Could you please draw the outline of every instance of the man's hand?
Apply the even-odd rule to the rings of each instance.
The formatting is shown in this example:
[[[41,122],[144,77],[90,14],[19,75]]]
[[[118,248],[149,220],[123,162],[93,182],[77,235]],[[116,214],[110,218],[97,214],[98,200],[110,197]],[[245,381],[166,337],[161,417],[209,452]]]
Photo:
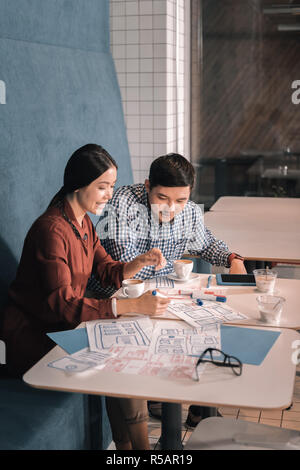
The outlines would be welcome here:
[[[247,274],[243,261],[239,259],[235,258],[234,258],[231,263],[231,265],[229,271],[230,274]]]
[[[154,248],[143,254],[138,256],[132,261],[125,264],[124,269],[124,279],[132,278],[136,274],[145,266],[149,266],[154,265],[156,271],[164,268],[167,262],[159,248]]]
[[[143,266],[154,265],[156,271],[161,269],[165,267],[166,263],[166,260],[163,255],[160,249],[158,248],[154,248],[143,254],[138,257]]]

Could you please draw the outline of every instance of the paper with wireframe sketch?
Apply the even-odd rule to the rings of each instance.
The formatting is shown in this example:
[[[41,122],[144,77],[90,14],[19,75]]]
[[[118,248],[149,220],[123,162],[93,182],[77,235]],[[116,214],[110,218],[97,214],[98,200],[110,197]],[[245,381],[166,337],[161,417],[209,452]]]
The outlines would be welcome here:
[[[215,323],[213,327],[209,329],[193,328],[180,321],[167,321],[169,320],[157,323],[153,331],[152,338],[149,350],[149,355],[200,355],[207,347],[220,348],[221,344],[220,328],[220,324]]]
[[[86,322],[86,327],[88,335],[90,351],[108,350],[113,345],[140,347],[150,346],[151,337],[153,328],[152,323],[148,317],[137,317],[133,318],[110,320],[97,320],[89,322]]]
[[[169,311],[186,322],[193,327],[206,329],[214,326],[215,323],[219,323],[247,319],[247,316],[234,310],[230,307],[218,302],[204,301],[202,307],[194,303],[188,303],[182,302],[167,306]]]

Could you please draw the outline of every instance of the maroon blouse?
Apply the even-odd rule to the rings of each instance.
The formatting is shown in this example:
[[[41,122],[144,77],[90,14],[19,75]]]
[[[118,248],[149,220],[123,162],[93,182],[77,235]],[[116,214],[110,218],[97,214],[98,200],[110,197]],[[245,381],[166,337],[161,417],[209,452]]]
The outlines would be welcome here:
[[[26,237],[21,258],[16,277],[9,289],[9,304],[4,312],[2,334],[6,347],[6,361],[9,372],[14,375],[22,374],[55,345],[46,335],[47,332],[59,331],[76,327],[81,321],[114,318],[110,299],[94,299],[84,297],[85,289],[93,268],[97,271],[102,287],[113,285],[120,288],[123,277],[124,262],[114,261],[101,245],[90,218],[86,215],[83,220],[82,228],[78,223],[69,204],[65,199],[64,211],[79,233],[75,233],[70,223],[63,217],[61,209],[54,207],[50,208],[34,222]]]

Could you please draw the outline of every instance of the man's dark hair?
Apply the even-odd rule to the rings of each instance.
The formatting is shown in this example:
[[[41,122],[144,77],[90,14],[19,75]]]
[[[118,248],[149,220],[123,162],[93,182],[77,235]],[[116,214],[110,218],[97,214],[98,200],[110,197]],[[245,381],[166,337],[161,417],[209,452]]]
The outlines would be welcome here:
[[[195,178],[195,171],[193,166],[186,158],[179,154],[173,153],[158,157],[158,158],[153,161],[150,167],[150,172],[149,176],[150,188],[151,189],[157,186],[174,187],[181,187],[190,186],[191,191],[193,187]]]

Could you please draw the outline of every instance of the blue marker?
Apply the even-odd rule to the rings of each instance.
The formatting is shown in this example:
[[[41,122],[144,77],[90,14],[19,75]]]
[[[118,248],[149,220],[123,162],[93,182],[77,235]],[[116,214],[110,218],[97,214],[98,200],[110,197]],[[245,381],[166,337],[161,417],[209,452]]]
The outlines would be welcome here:
[[[159,292],[158,292],[155,290],[153,290],[152,293],[153,296],[155,296],[163,298],[168,298],[168,297],[164,295]]]

